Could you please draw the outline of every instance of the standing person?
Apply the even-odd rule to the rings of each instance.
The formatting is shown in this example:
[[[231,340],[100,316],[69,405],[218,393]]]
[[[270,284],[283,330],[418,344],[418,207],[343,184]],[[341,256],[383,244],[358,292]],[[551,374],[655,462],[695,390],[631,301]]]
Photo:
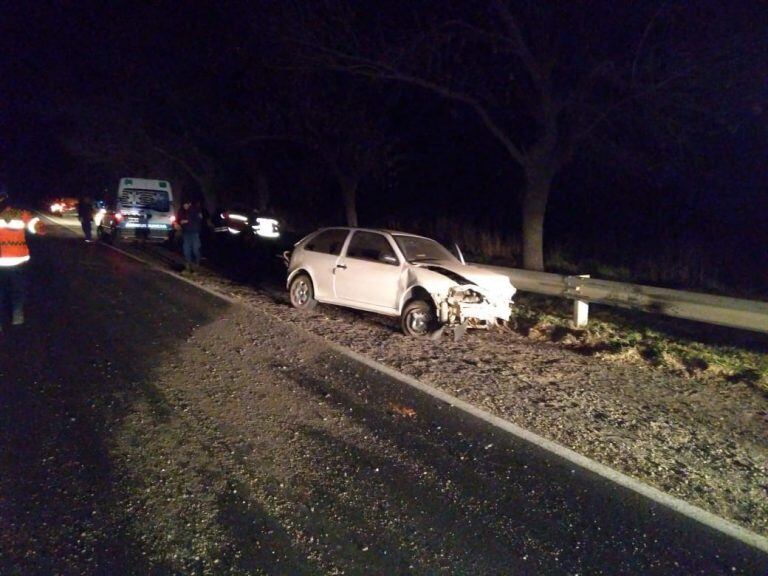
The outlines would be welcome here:
[[[181,228],[183,253],[186,261],[188,270],[193,271],[195,266],[199,265],[200,261],[200,235],[203,223],[202,210],[198,207],[193,205],[189,199],[185,199],[177,216],[177,221]]]
[[[83,196],[78,203],[78,214],[85,237],[85,241],[89,243],[93,240],[92,239],[93,206],[89,196]]]
[[[30,254],[26,239],[26,233],[43,233],[42,225],[37,217],[33,217],[29,212],[11,207],[6,192],[0,189],[0,309],[4,311],[4,306],[9,302],[12,310],[12,321],[14,325],[24,324],[24,309],[26,264],[30,259]]]

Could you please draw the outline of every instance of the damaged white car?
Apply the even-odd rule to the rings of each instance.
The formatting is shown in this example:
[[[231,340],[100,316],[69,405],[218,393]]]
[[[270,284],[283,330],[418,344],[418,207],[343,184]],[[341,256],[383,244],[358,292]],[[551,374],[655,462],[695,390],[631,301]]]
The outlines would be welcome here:
[[[436,241],[416,235],[386,230],[354,228],[325,228],[312,233],[296,244],[288,262],[288,288],[292,305],[300,309],[313,309],[318,302],[337,305],[398,317],[404,333],[413,336],[437,335],[446,327],[454,327],[458,335],[466,329],[502,325],[510,319],[512,298],[516,290],[506,276],[477,267],[466,265]]]

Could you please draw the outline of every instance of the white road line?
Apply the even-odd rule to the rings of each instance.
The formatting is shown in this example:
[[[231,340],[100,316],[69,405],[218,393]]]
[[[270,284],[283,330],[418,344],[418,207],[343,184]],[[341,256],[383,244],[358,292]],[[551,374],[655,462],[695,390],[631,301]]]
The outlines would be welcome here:
[[[54,225],[60,226],[72,232],[80,231],[80,223],[78,219],[73,220],[62,217],[53,217],[48,214],[36,212],[38,215],[46,220],[50,223]]]
[[[323,343],[336,352],[450,405],[524,441],[528,442],[569,462],[643,496],[659,504],[768,554],[768,539],[732,522],[653,487],[523,428],[472,405],[443,391],[423,383],[414,378],[338,344],[331,342],[295,326],[305,336]],[[252,305],[224,294],[218,290],[202,285],[194,280],[158,266],[142,258],[110,245],[104,245],[152,268],[198,288],[233,305],[242,305],[272,317],[275,321],[282,322],[279,318]]]

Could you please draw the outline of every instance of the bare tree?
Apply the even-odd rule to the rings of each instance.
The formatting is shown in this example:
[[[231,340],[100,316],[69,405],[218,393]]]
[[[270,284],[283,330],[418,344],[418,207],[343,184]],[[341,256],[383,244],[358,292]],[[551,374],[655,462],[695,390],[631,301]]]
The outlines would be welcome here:
[[[175,187],[188,177],[197,185],[206,201],[210,203],[215,201],[214,190],[217,162],[215,158],[201,149],[200,142],[187,132],[175,132],[156,130],[144,118],[139,110],[110,103],[89,102],[86,106],[70,106],[67,111],[77,120],[70,129],[61,136],[66,149],[82,164],[121,175],[147,175],[156,174],[175,181]]]
[[[274,142],[300,146],[311,152],[329,172],[339,187],[346,223],[351,226],[357,226],[359,222],[357,203],[361,183],[375,179],[394,167],[396,142],[388,128],[388,116],[389,100],[375,93],[369,82],[344,74],[330,75],[295,59],[295,53],[281,51],[272,64],[251,69],[243,82],[250,97],[247,107],[246,134],[241,144]]]
[[[361,182],[383,174],[393,156],[393,140],[386,130],[386,102],[370,97],[369,88],[343,78],[334,80],[326,78],[321,83],[315,82],[317,88],[305,92],[301,101],[296,103],[303,126],[303,133],[307,144],[330,170],[337,182],[341,193],[346,221],[349,226],[358,226],[357,196]]]
[[[187,174],[195,183],[199,189],[207,206],[216,206],[218,200],[215,188],[218,162],[216,158],[203,150],[200,143],[187,134],[183,134],[167,142],[152,141],[152,151],[171,161]]]
[[[617,137],[625,142],[641,131],[678,141],[684,138],[685,129],[713,112],[711,98],[705,105],[706,84],[729,69],[722,44],[713,49],[695,38],[703,31],[683,30],[689,35],[679,37],[685,6],[651,5],[644,14],[634,6],[623,13],[612,3],[598,3],[587,8],[577,3],[558,8],[537,3],[508,3],[503,0],[489,0],[480,7],[456,2],[444,2],[438,15],[427,5],[398,5],[389,13],[379,13],[374,17],[335,2],[318,2],[310,9],[297,9],[295,43],[305,60],[332,71],[408,84],[469,107],[523,175],[522,206],[523,263],[527,269],[544,269],[544,220],[553,183],[566,165],[594,138]],[[625,27],[620,35],[615,31],[618,24]]]

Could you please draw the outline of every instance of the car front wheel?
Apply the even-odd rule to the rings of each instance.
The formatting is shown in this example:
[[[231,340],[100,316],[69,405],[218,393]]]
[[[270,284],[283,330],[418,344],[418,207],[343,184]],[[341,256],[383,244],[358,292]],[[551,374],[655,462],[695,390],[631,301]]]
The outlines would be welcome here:
[[[437,328],[437,320],[433,306],[428,302],[421,300],[415,300],[406,305],[401,315],[401,327],[403,332],[408,336],[421,337],[427,336]]]
[[[299,274],[291,281],[289,289],[291,303],[295,308],[303,310],[310,310],[314,309],[317,303],[314,297],[314,292],[312,282],[309,276],[305,274]]]

